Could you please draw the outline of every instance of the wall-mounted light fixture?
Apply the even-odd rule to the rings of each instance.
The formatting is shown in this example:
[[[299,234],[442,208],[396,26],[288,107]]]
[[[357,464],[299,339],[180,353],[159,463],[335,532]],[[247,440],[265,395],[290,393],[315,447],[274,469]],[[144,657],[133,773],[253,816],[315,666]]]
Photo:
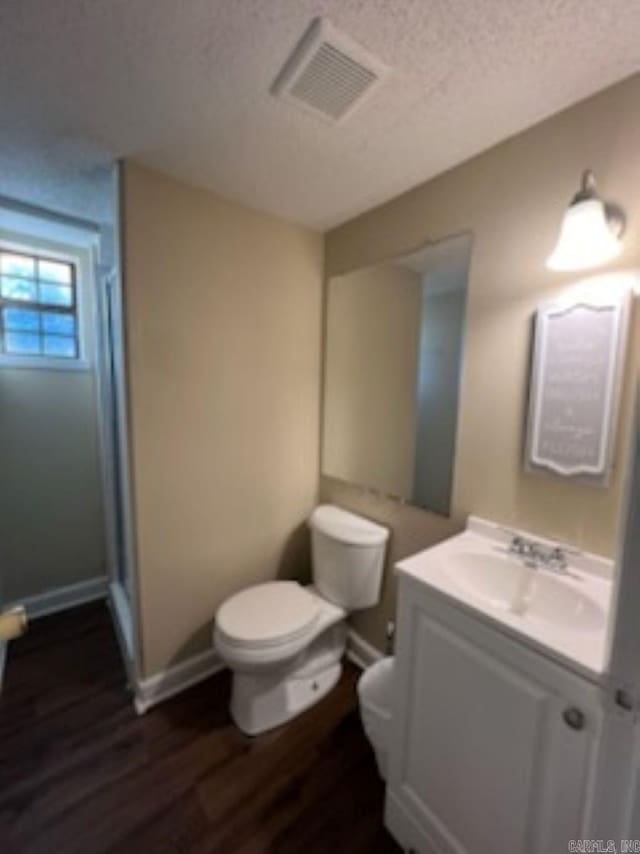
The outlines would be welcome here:
[[[601,265],[617,256],[622,249],[621,238],[624,228],[624,215],[621,210],[604,202],[597,194],[595,188],[595,178],[592,170],[586,170],[582,176],[581,188],[573,198],[564,215],[557,244],[547,260],[547,268],[558,271],[581,270]]]

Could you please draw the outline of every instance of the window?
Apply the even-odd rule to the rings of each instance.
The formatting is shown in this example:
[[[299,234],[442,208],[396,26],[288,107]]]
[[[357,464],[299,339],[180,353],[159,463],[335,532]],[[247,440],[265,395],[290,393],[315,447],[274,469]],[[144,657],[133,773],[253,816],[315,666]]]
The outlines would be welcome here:
[[[78,310],[76,280],[76,265],[71,262],[38,254],[0,248],[0,352],[6,356],[77,360],[79,356]]]

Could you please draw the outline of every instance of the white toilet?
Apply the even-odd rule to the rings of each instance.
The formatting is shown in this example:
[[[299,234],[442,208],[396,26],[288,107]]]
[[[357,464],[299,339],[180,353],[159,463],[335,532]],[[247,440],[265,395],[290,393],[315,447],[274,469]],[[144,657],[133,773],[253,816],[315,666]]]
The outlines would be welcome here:
[[[388,534],[387,528],[332,505],[320,505],[311,514],[313,586],[304,587],[293,581],[274,581],[249,587],[226,600],[215,614],[214,643],[217,653],[233,672],[231,714],[239,729],[248,734],[255,735],[284,723],[315,703],[334,687],[341,673],[341,662],[346,642],[346,616],[352,610],[370,607],[378,603]]]

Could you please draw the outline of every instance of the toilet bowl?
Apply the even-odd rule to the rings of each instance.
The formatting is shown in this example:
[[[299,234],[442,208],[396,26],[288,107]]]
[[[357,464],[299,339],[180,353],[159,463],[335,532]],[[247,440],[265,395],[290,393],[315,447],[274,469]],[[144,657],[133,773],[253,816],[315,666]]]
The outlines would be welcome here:
[[[351,610],[372,606],[378,602],[388,531],[382,526],[332,505],[321,505],[311,514],[313,585],[305,587],[294,581],[273,581],[246,588],[223,602],[216,614],[213,637],[216,651],[233,673],[231,714],[238,728],[251,736],[284,723],[314,704],[331,690],[339,679],[346,642],[346,617]]]

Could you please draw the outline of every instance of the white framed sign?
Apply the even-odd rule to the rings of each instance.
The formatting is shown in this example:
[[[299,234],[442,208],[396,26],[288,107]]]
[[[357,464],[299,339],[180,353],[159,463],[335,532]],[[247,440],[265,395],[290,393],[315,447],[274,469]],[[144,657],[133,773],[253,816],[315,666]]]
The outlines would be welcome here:
[[[536,314],[525,465],[528,471],[546,470],[561,476],[576,478],[604,486],[608,485],[613,461],[614,444],[629,321],[631,292],[616,290],[613,294],[574,298],[543,304]]]

